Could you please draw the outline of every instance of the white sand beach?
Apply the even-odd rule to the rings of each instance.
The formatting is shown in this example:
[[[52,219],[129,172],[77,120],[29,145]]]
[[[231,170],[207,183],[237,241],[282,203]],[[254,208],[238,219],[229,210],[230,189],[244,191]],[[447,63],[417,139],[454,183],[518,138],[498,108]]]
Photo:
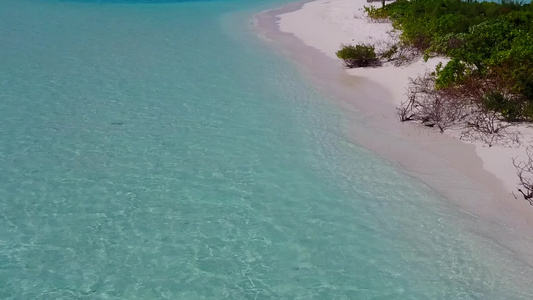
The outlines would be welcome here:
[[[307,45],[316,48],[331,58],[336,58],[335,53],[341,44],[352,44],[363,43],[374,44],[378,50],[383,47],[397,35],[390,23],[380,23],[371,21],[366,15],[364,6],[376,5],[381,6],[380,2],[367,3],[363,0],[320,0],[306,3],[300,10],[280,15],[279,27],[281,31],[293,34]],[[521,197],[517,190],[519,186],[515,168],[511,162],[514,157],[524,157],[526,148],[530,143],[533,131],[525,125],[510,129],[511,131],[520,130],[522,145],[499,144],[489,147],[481,141],[471,141],[476,147],[476,152],[483,162],[483,167],[503,182],[507,191]],[[432,58],[425,62],[420,59],[405,67],[396,67],[389,64],[379,68],[353,69],[345,71],[350,75],[361,76],[379,83],[390,91],[392,96],[390,100],[397,105],[405,98],[405,91],[409,78],[413,78],[418,75],[433,71],[438,63],[447,59]],[[459,137],[455,132],[449,132],[451,136]]]
[[[363,116],[366,123],[353,123],[350,129],[356,142],[401,166],[410,175],[422,181],[447,198],[451,199],[467,212],[498,223],[512,224],[524,229],[525,239],[533,241],[533,207],[518,194],[519,181],[512,161],[513,157],[523,158],[533,136],[533,130],[525,126],[517,126],[507,130],[520,130],[520,145],[503,143],[489,147],[482,141],[464,141],[459,139],[459,132],[451,130],[443,135],[436,130],[412,123],[401,123],[397,120],[396,107],[404,98],[409,79],[434,70],[436,65],[447,58],[432,58],[425,62],[420,59],[409,65],[398,67],[391,64],[373,68],[345,69],[335,54],[342,44],[371,43],[379,49],[398,36],[390,23],[373,22],[366,17],[364,6],[372,5],[364,0],[318,0],[304,3],[289,4],[279,9],[264,12],[256,16],[254,22],[262,37],[278,45],[280,50],[299,63],[307,74],[327,93],[333,92],[343,108],[356,111]],[[527,249],[517,245],[515,250],[527,253]],[[514,239],[502,243],[516,243]],[[378,1],[373,5],[382,5]]]

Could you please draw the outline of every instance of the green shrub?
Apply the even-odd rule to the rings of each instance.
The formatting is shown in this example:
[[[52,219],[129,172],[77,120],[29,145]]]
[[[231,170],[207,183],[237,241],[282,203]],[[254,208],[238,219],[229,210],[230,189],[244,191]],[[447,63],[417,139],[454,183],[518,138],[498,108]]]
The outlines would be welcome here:
[[[532,120],[533,122],[533,104],[532,102],[528,102],[526,103],[525,104],[522,113],[524,119],[531,122]]]
[[[454,59],[449,61],[443,68],[441,63],[437,66],[436,73],[437,76],[436,81],[436,89],[445,88],[451,86],[455,84],[460,84],[465,78],[467,74],[467,69],[464,63],[458,60]]]
[[[363,67],[379,65],[379,60],[376,55],[374,46],[370,45],[362,44],[354,45],[341,45],[341,49],[336,52],[337,57],[343,60],[346,66],[350,68]]]
[[[522,107],[521,103],[510,98],[499,92],[494,91],[486,94],[483,98],[482,103],[484,107],[490,110],[498,112],[503,116],[505,120],[510,122],[519,120],[522,116]]]
[[[437,70],[436,89],[456,87],[468,94],[468,82],[478,82],[483,87],[489,87],[495,91],[505,91],[505,97],[514,101],[498,100],[495,95],[485,95],[485,100],[480,96],[476,101],[487,102],[489,107],[493,107],[507,119],[523,118],[527,106],[533,112],[533,105],[525,105],[533,101],[533,4],[511,0],[493,1],[461,0],[397,0],[381,8],[367,8],[367,14],[372,18],[381,18],[386,17],[391,20],[394,27],[402,31],[400,39],[403,44],[423,51],[425,60],[432,56],[441,55],[449,57],[451,61],[444,66],[440,66]],[[494,107],[494,100],[504,107]],[[392,53],[384,52],[383,59]],[[530,115],[533,122],[533,113]]]
[[[378,20],[380,20],[388,18],[388,13],[386,10],[382,9],[375,8],[374,6],[368,6],[370,7],[364,6],[364,9],[368,16],[373,19]]]

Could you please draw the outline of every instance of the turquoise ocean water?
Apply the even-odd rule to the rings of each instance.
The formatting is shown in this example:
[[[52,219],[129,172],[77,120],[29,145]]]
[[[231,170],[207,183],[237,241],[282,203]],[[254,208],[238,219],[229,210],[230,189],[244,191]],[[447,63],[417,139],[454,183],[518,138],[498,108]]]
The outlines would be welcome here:
[[[475,231],[480,222],[381,159],[347,140],[341,112],[303,80],[292,64],[269,49],[252,33],[249,16],[255,11],[281,5],[284,1],[158,1],[115,1],[0,0],[0,299],[532,299],[531,269],[513,253]]]

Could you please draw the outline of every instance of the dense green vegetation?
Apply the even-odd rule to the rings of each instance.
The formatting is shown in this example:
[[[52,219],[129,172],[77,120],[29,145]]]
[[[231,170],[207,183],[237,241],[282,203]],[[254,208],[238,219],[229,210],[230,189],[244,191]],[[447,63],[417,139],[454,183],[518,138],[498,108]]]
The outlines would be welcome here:
[[[533,120],[533,5],[505,1],[500,3],[451,0],[399,0],[380,8],[367,8],[369,16],[373,18],[390,18],[395,28],[402,31],[401,42],[425,53],[426,57],[434,55],[445,55],[452,60],[445,65],[438,67],[435,74],[435,86],[436,90],[456,89],[477,97],[476,101],[487,108],[497,111],[508,121],[523,120]]]
[[[346,66],[350,68],[361,67],[365,67],[375,65],[379,63],[379,60],[375,52],[374,46],[370,45],[358,44],[360,45],[342,45],[340,50],[336,52],[337,57],[343,60]]]

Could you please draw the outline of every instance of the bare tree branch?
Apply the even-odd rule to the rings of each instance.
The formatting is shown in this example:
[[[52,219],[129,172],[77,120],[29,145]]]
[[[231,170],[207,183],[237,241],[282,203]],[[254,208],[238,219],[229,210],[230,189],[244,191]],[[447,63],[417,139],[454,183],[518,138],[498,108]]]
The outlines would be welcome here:
[[[512,160],[517,172],[518,177],[522,188],[518,188],[518,190],[523,196],[525,200],[529,202],[529,204],[533,206],[533,148],[530,146],[526,148],[526,153],[527,157],[526,161],[518,161],[516,157]]]

